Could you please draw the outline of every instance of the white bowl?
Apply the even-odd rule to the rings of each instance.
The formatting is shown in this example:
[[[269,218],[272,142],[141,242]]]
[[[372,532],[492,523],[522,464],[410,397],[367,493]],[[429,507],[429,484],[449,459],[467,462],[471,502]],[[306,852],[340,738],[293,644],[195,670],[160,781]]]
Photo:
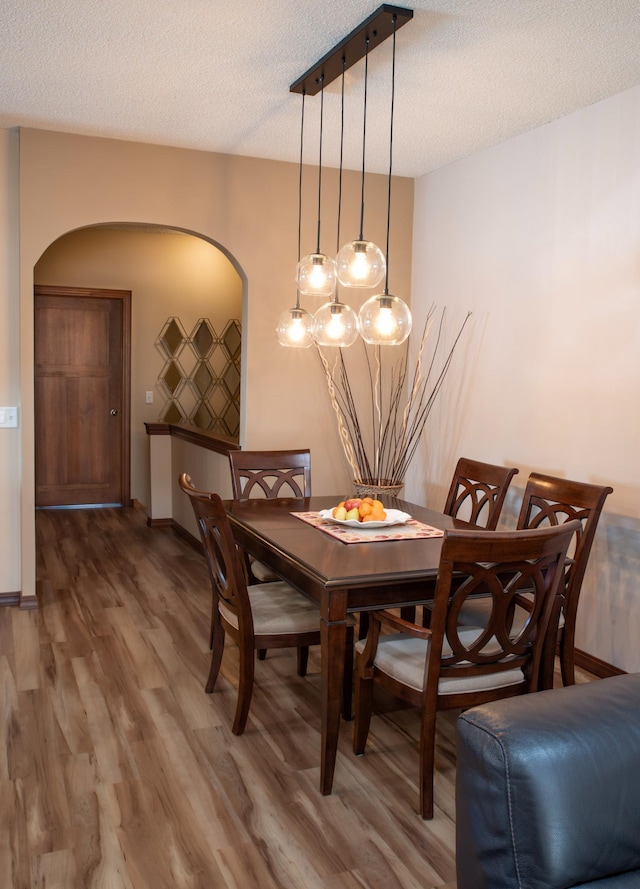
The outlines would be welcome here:
[[[364,529],[371,528],[371,529],[387,527],[391,525],[405,524],[411,517],[409,514],[396,509],[385,509],[386,515],[386,520],[378,521],[361,522],[355,519],[347,520],[340,520],[333,517],[331,509],[320,510],[319,515],[324,519],[339,525],[355,528]]]

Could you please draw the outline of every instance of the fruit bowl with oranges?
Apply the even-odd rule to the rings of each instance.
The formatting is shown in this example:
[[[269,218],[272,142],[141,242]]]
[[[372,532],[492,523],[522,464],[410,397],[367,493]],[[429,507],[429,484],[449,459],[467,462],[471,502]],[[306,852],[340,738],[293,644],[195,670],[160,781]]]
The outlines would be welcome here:
[[[331,509],[321,510],[319,514],[323,518],[337,523],[354,527],[370,527],[374,528],[397,524],[404,524],[411,516],[399,510],[385,508],[381,501],[369,497],[361,498],[355,497],[342,501]]]

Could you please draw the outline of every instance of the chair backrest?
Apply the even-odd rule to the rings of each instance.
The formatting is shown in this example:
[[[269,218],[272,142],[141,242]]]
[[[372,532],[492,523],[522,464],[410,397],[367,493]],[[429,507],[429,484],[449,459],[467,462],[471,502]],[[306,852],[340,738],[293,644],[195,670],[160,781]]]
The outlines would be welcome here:
[[[490,530],[496,529],[507,491],[514,475],[518,473],[519,469],[490,464],[465,458],[460,458],[456,467],[444,508],[444,513],[453,517],[459,517],[470,524]]]
[[[426,695],[437,695],[439,680],[462,679],[483,674],[488,675],[487,690],[501,685],[499,674],[522,669],[525,678],[519,686],[512,676],[508,678],[512,693],[537,690],[543,642],[551,619],[557,612],[557,590],[563,576],[566,553],[572,537],[579,529],[579,521],[551,528],[507,532],[466,530],[445,532],[430,624],[432,634]],[[470,597],[479,594],[491,596],[492,609],[483,627],[472,628],[458,624],[460,610]],[[524,626],[514,625],[513,619],[516,606],[524,601],[525,593],[528,615]]]
[[[575,538],[570,547],[569,554],[573,560],[566,571],[563,609],[566,615],[575,615],[582,583],[601,511],[607,496],[614,490],[608,486],[600,486],[532,473],[528,480],[517,524],[517,529],[536,528],[560,525],[566,521],[576,520],[580,522]]]
[[[233,497],[237,500],[244,500],[255,496],[270,499],[289,497],[302,498],[311,496],[311,474],[310,449],[297,450],[257,451],[235,451],[229,452],[232,480]]]
[[[221,605],[236,615],[241,633],[253,634],[253,624],[250,604],[240,552],[235,541],[222,500],[217,493],[200,491],[193,487],[191,479],[185,472],[179,476],[179,487],[189,496],[197,522],[211,581],[215,610]]]

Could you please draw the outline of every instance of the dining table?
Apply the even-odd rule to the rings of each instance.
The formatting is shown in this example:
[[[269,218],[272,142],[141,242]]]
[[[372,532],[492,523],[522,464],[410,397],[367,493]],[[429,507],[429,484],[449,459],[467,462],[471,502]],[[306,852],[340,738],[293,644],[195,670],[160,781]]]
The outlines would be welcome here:
[[[431,599],[434,580],[437,575],[444,530],[468,527],[466,523],[434,510],[400,499],[381,499],[386,508],[403,512],[411,518],[400,525],[366,530],[364,523],[361,534],[334,522],[320,520],[320,512],[336,506],[343,496],[314,496],[310,498],[227,500],[225,507],[237,544],[319,605],[321,624],[321,733],[320,790],[324,796],[332,792],[339,735],[348,615],[389,607],[411,606]]]

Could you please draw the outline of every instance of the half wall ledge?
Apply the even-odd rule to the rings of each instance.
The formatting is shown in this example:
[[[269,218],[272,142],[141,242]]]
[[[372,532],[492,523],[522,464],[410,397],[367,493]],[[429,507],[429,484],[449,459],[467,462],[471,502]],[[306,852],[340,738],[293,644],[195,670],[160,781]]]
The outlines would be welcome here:
[[[230,486],[228,456],[230,452],[242,450],[237,442],[212,431],[201,429],[185,423],[169,423],[156,422],[144,424],[149,437],[150,497],[147,519],[147,526],[156,528],[180,526],[190,527],[191,516],[183,516],[184,505],[177,491],[177,477],[183,470],[196,477],[204,484],[222,493],[225,486]]]
[[[190,442],[225,455],[232,451],[242,450],[237,442],[213,432],[195,427],[188,424],[171,424],[156,422],[154,423],[145,423],[146,433],[151,436],[173,436]]]

